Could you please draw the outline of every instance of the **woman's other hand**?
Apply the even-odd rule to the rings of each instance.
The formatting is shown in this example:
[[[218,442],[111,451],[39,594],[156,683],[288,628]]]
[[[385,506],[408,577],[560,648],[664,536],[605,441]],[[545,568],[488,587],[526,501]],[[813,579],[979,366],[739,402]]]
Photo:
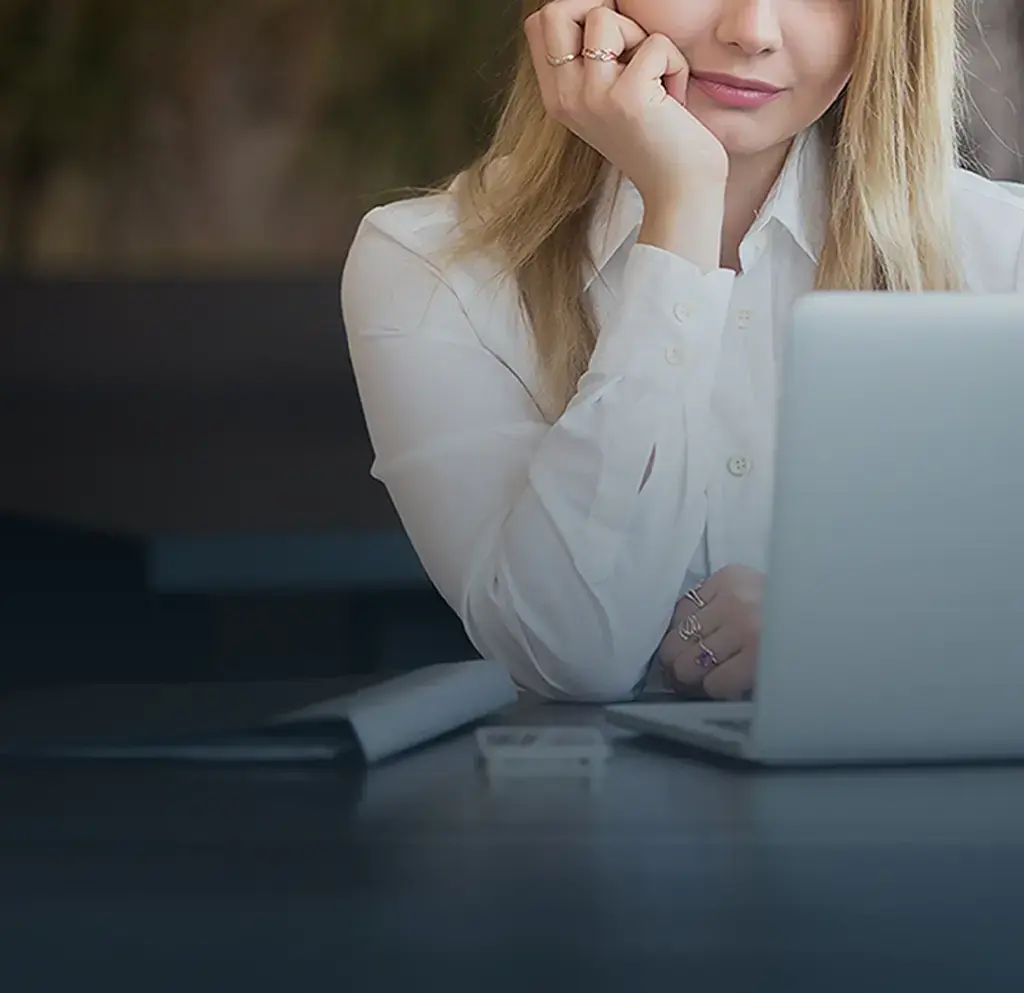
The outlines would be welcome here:
[[[722,568],[677,604],[670,629],[663,639],[656,657],[664,669],[670,686],[675,686],[684,695],[705,695],[713,699],[741,700],[753,687],[760,643],[764,574],[745,566],[732,564]]]

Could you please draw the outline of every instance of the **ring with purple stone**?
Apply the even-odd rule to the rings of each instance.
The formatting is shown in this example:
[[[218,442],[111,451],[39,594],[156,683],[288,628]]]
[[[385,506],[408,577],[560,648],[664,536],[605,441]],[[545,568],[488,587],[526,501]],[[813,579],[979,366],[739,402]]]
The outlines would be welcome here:
[[[702,638],[697,638],[700,653],[696,660],[698,666],[705,669],[712,668],[720,664],[719,660],[715,654],[704,642]]]

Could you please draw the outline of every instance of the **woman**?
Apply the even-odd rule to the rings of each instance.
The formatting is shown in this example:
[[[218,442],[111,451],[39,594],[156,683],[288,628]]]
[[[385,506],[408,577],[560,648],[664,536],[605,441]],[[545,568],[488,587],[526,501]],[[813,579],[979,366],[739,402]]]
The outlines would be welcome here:
[[[753,687],[770,511],[779,344],[796,297],[815,289],[1012,292],[1024,288],[1024,201],[956,165],[960,95],[954,0],[555,0],[527,5],[526,49],[490,150],[441,193],[377,208],[364,218],[346,264],[341,298],[354,367],[376,457],[373,474],[384,482],[427,571],[483,655],[504,661],[517,681],[551,698],[621,700],[663,670],[669,687],[688,694],[739,699]]]

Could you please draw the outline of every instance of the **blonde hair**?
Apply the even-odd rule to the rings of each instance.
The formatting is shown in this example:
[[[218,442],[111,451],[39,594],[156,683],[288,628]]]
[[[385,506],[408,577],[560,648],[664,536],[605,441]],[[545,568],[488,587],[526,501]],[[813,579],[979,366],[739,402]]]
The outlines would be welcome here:
[[[949,179],[958,162],[965,102],[956,0],[862,0],[854,69],[848,86],[820,122],[825,138],[830,209],[815,287],[821,290],[957,291],[963,287],[954,254]],[[489,148],[457,177],[453,190],[461,222],[450,256],[497,251],[517,284],[520,301],[531,329],[547,398],[564,410],[592,355],[598,329],[584,286],[586,267],[596,264],[589,251],[589,234],[601,192],[612,170],[605,158],[547,115],[528,51],[523,46],[510,92]],[[524,0],[524,16],[534,12],[544,0]]]

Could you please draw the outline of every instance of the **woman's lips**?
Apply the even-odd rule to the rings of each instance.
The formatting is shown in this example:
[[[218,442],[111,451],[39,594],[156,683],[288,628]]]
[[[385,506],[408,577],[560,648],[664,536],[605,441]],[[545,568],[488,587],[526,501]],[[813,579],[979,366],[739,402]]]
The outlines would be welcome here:
[[[690,74],[690,85],[720,105],[741,109],[757,109],[776,99],[782,91],[770,91],[747,89]]]

